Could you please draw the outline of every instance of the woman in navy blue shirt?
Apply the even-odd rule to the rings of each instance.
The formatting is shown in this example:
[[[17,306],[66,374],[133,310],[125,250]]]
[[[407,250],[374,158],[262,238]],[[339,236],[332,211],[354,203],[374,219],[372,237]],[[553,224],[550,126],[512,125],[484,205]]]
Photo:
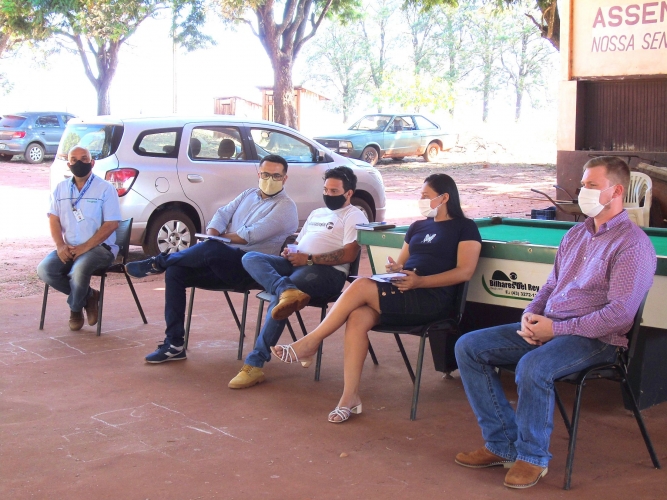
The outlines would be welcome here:
[[[351,413],[361,413],[361,400],[359,394],[359,385],[364,362],[368,351],[368,331],[377,324],[398,325],[424,324],[447,316],[454,304],[455,286],[470,279],[475,271],[481,248],[481,237],[474,221],[465,217],[460,205],[458,190],[453,179],[445,174],[433,174],[426,178],[422,188],[419,209],[427,219],[414,222],[407,231],[402,249],[396,262],[390,258],[386,268],[387,272],[402,272],[406,276],[389,283],[381,283],[365,278],[355,280],[343,293],[324,320],[317,328],[295,343],[272,348],[273,353],[282,360],[290,363],[299,362],[305,367],[309,366],[321,342],[345,323],[344,391],[337,407],[329,415],[329,422],[336,423],[347,421]]]

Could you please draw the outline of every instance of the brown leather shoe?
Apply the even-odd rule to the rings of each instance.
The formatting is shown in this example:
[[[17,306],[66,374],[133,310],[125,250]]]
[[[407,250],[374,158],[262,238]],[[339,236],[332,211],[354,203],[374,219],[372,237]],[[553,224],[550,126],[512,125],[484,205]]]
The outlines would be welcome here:
[[[297,289],[286,289],[280,296],[278,304],[273,309],[271,314],[273,319],[278,321],[286,319],[293,313],[302,309],[307,306],[310,300],[310,296],[307,294]]]
[[[98,321],[98,307],[100,292],[92,288],[92,295],[89,296],[85,305],[84,308],[86,312],[87,319],[90,326],[96,325]]]
[[[546,475],[548,471],[548,467],[540,467],[521,460],[517,460],[507,473],[504,482],[504,486],[512,488],[523,489],[536,485],[540,478]]]
[[[505,468],[509,468],[513,466],[515,462],[496,455],[489,451],[485,446],[475,451],[467,453],[460,453],[456,455],[455,462],[460,465],[471,468],[484,468],[498,466],[504,466]]]
[[[84,324],[84,320],[82,311],[76,312],[70,310],[69,326],[70,330],[75,331],[81,330]]]

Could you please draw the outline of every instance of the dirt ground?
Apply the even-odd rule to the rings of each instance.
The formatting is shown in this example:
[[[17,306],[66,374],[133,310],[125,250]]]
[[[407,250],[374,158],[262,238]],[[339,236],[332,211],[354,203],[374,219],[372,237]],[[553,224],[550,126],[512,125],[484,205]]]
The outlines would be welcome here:
[[[429,163],[420,158],[408,158],[402,161],[384,160],[377,165],[383,176],[387,197],[387,221],[406,224],[420,217],[416,204],[424,178],[433,173],[446,172],[455,179],[459,188],[464,211],[471,217],[482,217],[496,215],[515,217],[529,217],[531,208],[544,208],[550,204],[530,192],[531,187],[553,194],[556,171],[554,164],[529,164],[515,163],[497,155],[452,152],[441,154],[437,161]],[[43,286],[35,271],[37,264],[53,247],[46,216],[49,196],[49,159],[42,165],[31,165],[20,159],[14,159],[10,162],[0,162],[0,209],[5,230],[0,233],[0,299],[23,297],[41,293]],[[140,247],[132,247],[131,260],[144,258]],[[119,276],[110,278],[109,285],[123,278]]]

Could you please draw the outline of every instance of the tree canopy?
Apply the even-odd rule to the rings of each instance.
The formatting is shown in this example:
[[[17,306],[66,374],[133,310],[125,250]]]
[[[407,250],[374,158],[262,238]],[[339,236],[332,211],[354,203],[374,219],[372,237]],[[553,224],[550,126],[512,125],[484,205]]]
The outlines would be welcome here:
[[[97,114],[110,114],[109,90],[118,65],[120,48],[135,32],[146,19],[156,16],[159,11],[171,9],[173,17],[172,34],[176,42],[190,50],[200,47],[210,42],[211,38],[203,34],[199,29],[205,20],[204,5],[206,0],[33,0],[33,4],[39,16],[48,20],[48,30],[65,48],[78,54],[87,78],[96,89],[98,104]]]
[[[306,43],[314,37],[326,17],[336,15],[343,19],[354,18],[360,5],[360,0],[286,0],[280,3],[275,0],[214,0],[218,5],[223,19],[235,24],[246,24],[258,38],[270,59],[274,73],[273,101],[274,107],[274,121],[296,128],[297,123],[292,75],[294,61]]]
[[[556,0],[534,0],[538,9],[541,13],[541,18],[537,19],[533,16],[529,14],[525,14],[534,24],[541,34],[542,37],[546,39],[559,51],[560,45],[560,19]],[[444,5],[455,5],[460,2],[456,0],[406,0],[406,4],[410,4],[418,6],[427,12],[437,6]],[[521,3],[523,0],[483,0],[483,3],[500,7],[512,6]]]

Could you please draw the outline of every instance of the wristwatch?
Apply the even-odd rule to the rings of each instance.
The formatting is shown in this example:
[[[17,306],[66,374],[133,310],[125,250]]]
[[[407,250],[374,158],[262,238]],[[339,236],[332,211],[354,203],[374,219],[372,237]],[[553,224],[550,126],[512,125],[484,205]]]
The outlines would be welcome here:
[[[307,265],[312,266],[313,264],[313,256],[312,254],[308,254]]]

